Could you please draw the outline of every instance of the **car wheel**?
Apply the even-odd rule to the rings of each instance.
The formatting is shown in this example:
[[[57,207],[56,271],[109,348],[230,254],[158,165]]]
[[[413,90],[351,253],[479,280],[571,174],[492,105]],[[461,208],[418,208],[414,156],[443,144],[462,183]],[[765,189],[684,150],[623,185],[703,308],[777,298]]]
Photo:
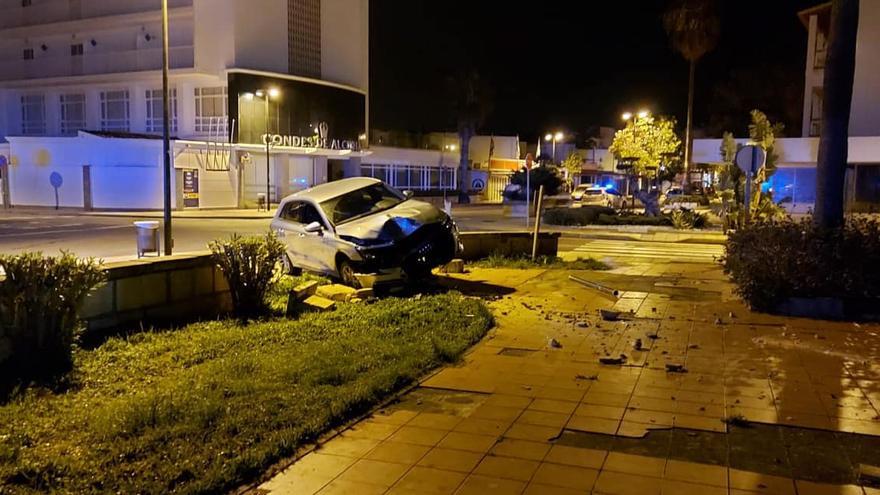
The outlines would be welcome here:
[[[360,282],[355,275],[355,272],[350,261],[346,259],[341,259],[338,264],[338,273],[341,280],[344,284],[357,289],[361,288]]]
[[[283,253],[282,256],[282,262],[285,273],[292,276],[300,276],[302,273],[302,269],[293,265],[287,253]]]

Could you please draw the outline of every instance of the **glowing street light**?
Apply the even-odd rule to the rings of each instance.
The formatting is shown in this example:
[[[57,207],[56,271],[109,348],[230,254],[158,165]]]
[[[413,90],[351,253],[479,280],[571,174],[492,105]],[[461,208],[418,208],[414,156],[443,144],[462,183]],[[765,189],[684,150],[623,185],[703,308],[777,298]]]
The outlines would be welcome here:
[[[641,110],[640,112],[639,110],[638,116],[640,119],[644,119],[648,117],[650,114],[651,113],[647,110]]]
[[[621,116],[622,120],[627,121],[629,121],[632,117],[633,116],[631,112],[624,112]]]
[[[556,143],[564,139],[564,134],[560,131],[553,133],[547,133],[544,138],[546,142],[552,142],[552,157],[554,164],[556,161]]]

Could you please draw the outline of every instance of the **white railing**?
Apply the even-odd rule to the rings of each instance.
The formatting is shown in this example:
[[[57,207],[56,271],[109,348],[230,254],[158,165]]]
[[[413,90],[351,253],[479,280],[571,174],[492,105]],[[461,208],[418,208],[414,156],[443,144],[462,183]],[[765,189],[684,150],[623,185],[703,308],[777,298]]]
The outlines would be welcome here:
[[[161,3],[157,0],[34,0],[31,5],[22,8],[20,0],[13,0],[0,3],[0,29],[28,26],[88,18],[156,11],[160,11]],[[169,0],[169,8],[192,6],[192,0]]]
[[[130,50],[111,52],[88,52],[81,56],[66,55],[46,57],[38,57],[33,60],[0,61],[0,80],[13,80],[100,74],[153,70],[160,70],[162,66],[162,55],[161,48],[152,48],[148,49]],[[169,65],[173,69],[194,67],[193,46],[173,46],[169,51]]]

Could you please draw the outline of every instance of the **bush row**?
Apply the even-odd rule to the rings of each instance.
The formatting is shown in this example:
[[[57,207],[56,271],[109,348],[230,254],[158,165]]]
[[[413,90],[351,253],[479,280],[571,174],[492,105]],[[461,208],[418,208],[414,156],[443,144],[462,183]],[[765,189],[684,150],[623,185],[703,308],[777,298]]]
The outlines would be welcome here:
[[[612,208],[600,206],[586,206],[579,208],[549,208],[545,210],[542,218],[545,223],[550,225],[571,226],[600,225],[629,225],[652,226],[673,226],[677,228],[703,228],[706,224],[706,217],[698,213],[685,210],[653,217],[633,214],[619,214]]]
[[[880,299],[880,224],[876,221],[855,219],[847,222],[843,227],[830,230],[818,228],[808,221],[757,224],[731,233],[728,238],[723,266],[736,286],[737,293],[755,309],[771,310],[790,297],[814,298],[825,297],[848,299]]]

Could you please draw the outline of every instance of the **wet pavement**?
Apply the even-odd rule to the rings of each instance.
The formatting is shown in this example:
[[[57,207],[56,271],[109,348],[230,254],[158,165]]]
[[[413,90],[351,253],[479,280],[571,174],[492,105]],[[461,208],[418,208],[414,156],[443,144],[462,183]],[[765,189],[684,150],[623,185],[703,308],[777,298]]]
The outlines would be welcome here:
[[[258,489],[267,493],[539,493],[672,494],[679,493],[880,494],[862,470],[880,464],[880,325],[806,320],[753,313],[739,302],[718,265],[688,262],[649,262],[629,259],[608,272],[571,272],[563,270],[478,270],[442,280],[467,294],[487,297],[498,325],[456,365],[444,368],[423,380],[420,387],[308,453]],[[572,274],[622,291],[617,300],[569,280]]]

